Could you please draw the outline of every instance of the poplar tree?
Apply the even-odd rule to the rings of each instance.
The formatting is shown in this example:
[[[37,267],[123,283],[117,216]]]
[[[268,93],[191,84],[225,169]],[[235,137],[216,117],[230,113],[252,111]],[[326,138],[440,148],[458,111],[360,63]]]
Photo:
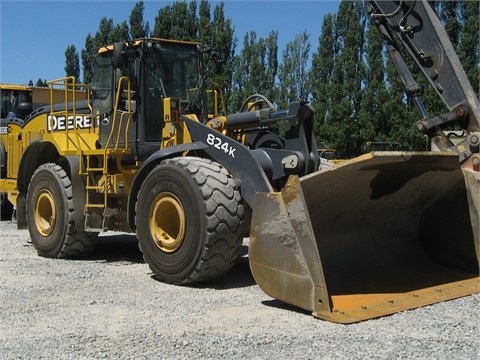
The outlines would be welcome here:
[[[477,94],[477,97],[480,97],[480,24],[479,16],[480,12],[480,2],[476,1],[463,1],[459,3],[459,12],[462,23],[462,30],[459,36],[459,45],[457,51],[461,62],[473,88]]]
[[[219,52],[223,65],[223,71],[219,74],[214,75],[211,77],[211,81],[220,87],[224,96],[226,105],[230,104],[230,98],[232,90],[232,85],[233,67],[232,60],[234,56],[237,42],[237,39],[234,35],[234,30],[231,19],[225,18],[224,8],[224,4],[220,3],[215,6],[213,13],[213,19],[210,23],[210,30],[207,30],[200,33],[200,39],[202,43],[213,45]],[[202,0],[201,5],[205,3],[209,4],[208,0]],[[202,25],[200,25],[200,29],[202,30]],[[206,36],[211,36],[211,39],[210,39]]]
[[[359,130],[358,137],[363,146],[366,142],[373,141],[386,141],[390,128],[388,121],[388,113],[381,107],[388,97],[385,82],[385,69],[383,53],[383,43],[377,30],[374,26],[367,26],[365,52],[364,58],[365,68],[365,74],[362,87],[363,92],[358,113]]]
[[[327,119],[330,130],[330,134],[325,134],[328,142],[334,144],[335,148],[346,157],[351,157],[360,153],[363,140],[360,135],[362,124],[359,123],[358,114],[360,109],[363,92],[362,85],[364,73],[363,52],[365,19],[361,1],[341,1],[335,22],[335,64],[330,91],[332,95],[331,110]]]
[[[81,56],[83,68],[83,83],[88,84],[93,80],[93,71],[95,66],[94,59],[96,53],[94,40],[90,33],[86,38],[84,48],[81,52]]]
[[[149,27],[149,23],[144,21],[144,2],[139,0],[135,5],[130,14],[129,19],[129,25],[130,39],[135,39],[144,38],[148,37],[150,32]]]
[[[125,41],[129,39],[129,27],[126,21],[124,21],[114,26],[110,34],[109,38],[108,43],[102,45],[112,44],[113,43],[121,41]]]
[[[310,49],[311,45],[309,41],[309,36],[306,30],[295,37],[295,39],[288,43],[282,55],[282,61],[279,67],[278,79],[280,84],[278,92],[278,101],[279,108],[287,109],[288,104],[293,101],[300,100],[308,100],[309,96],[308,85],[309,74],[308,65]]]
[[[114,25],[113,19],[104,17],[100,21],[98,30],[93,37],[89,32],[85,41],[85,46],[81,53],[83,68],[84,83],[88,84],[93,80],[94,60],[98,50],[100,47],[120,41],[125,41],[129,39],[129,28],[126,20],[118,24]]]
[[[316,138],[320,146],[327,147],[333,147],[334,145],[330,143],[331,136],[329,136],[330,130],[329,125],[330,111],[332,102],[330,89],[335,62],[334,29],[334,18],[332,14],[326,14],[323,19],[317,52],[312,55],[312,68],[310,72],[310,79],[309,84],[312,97],[312,102],[315,112],[315,122],[314,126]]]
[[[104,16],[100,21],[99,25],[99,29],[93,37],[89,32],[86,38],[85,42],[85,46],[81,53],[83,68],[84,83],[89,84],[93,79],[93,72],[95,65],[95,57],[99,48],[110,43],[111,42],[112,34],[114,27],[113,23],[113,19],[109,19]]]
[[[75,46],[73,45],[69,45],[66,50],[65,52],[66,64],[64,69],[65,71],[65,75],[67,76],[71,76],[75,77],[76,81],[79,81],[80,77],[80,71],[79,56]]]
[[[180,40],[191,41],[198,41],[198,31],[196,11],[197,11],[197,4],[195,0],[188,3],[184,1],[175,1],[172,5],[168,5],[159,9],[157,16],[155,18],[155,22],[152,36],[160,38]]]
[[[265,38],[257,38],[256,31],[251,31],[245,34],[242,52],[233,58],[232,95],[230,99],[230,109],[237,112],[246,98],[252,94],[259,93],[265,96],[272,102],[276,102],[276,77],[278,69],[278,32],[273,31]]]
[[[40,77],[35,84],[35,86],[40,87],[48,87],[48,84],[46,79],[42,80]]]
[[[420,116],[417,110],[413,105],[408,103],[403,83],[394,65],[389,61],[386,68],[388,96],[381,106],[382,111],[386,114],[386,123],[389,129],[386,135],[386,141],[393,142],[398,142],[408,150],[426,150],[426,138],[416,130],[415,123],[419,120]]]
[[[209,1],[205,0],[201,0],[199,7],[198,30],[198,40],[200,43],[213,45],[213,28],[211,20],[211,5]]]

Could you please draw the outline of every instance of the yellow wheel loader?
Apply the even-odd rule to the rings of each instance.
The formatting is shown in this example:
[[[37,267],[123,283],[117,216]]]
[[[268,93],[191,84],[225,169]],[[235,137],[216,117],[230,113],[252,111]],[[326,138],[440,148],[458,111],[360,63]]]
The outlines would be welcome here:
[[[55,104],[65,102],[65,91],[69,92],[68,96],[72,99],[73,95],[69,89],[61,88],[54,88],[8,84],[0,84],[0,104],[1,110],[0,127],[0,131],[6,133],[8,128],[7,125],[11,122],[21,125],[23,121],[33,110],[50,103]],[[6,214],[10,214],[12,205],[8,199],[7,193],[0,191],[0,202],[1,208],[0,213]],[[5,146],[0,142],[0,179],[6,178],[6,171]],[[77,100],[86,100],[86,92],[81,89],[77,89],[75,96]]]
[[[159,39],[144,39],[117,43],[99,49],[93,81],[86,102],[75,99],[75,89],[81,87],[71,77],[50,82],[51,86],[65,85],[65,104],[40,107],[22,121],[2,125],[0,154],[6,165],[0,181],[0,191],[6,192],[15,209],[18,228],[28,228],[34,246],[40,256],[62,259],[83,256],[93,249],[98,233],[109,230],[135,233],[145,260],[159,280],[173,284],[191,284],[224,275],[237,260],[244,236],[249,236],[249,261],[254,278],[267,295],[312,312],[314,316],[334,322],[350,323],[479,292],[479,159],[479,105],[445,33],[426,1],[367,2],[367,11],[379,29],[408,92],[422,112],[417,128],[432,139],[442,152],[374,152],[322,169],[313,131],[314,112],[306,102],[292,102],[287,110],[277,110],[263,95],[255,94],[246,99],[239,113],[225,114],[220,93],[209,86],[207,68],[220,69],[218,54],[212,47],[196,43]],[[430,79],[451,112],[428,118],[423,106],[418,87],[408,71],[392,35],[396,33]],[[453,146],[442,130],[450,126],[460,126],[466,134],[464,141]],[[279,136],[279,123],[285,133]]]

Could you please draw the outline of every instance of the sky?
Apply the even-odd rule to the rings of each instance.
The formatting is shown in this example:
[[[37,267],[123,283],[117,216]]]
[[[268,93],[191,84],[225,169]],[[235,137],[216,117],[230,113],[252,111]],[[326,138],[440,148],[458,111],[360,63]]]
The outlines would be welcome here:
[[[80,56],[88,34],[95,34],[103,17],[112,18],[115,25],[127,20],[137,1],[91,0],[66,0],[62,1],[46,0],[27,1],[23,0],[0,0],[0,83],[26,85],[31,79],[35,84],[39,78],[46,81],[60,78],[65,75],[65,51],[68,46],[73,44]],[[310,34],[311,51],[317,51],[322,21],[327,13],[336,13],[340,1],[326,0],[293,1],[279,0],[246,1],[242,0],[223,0],[225,17],[231,19],[237,39],[236,55],[240,51],[244,36],[250,31],[255,31],[258,37],[267,37],[272,30],[278,31],[279,61],[286,45],[305,30]],[[144,0],[144,21],[148,21],[152,30],[154,26],[154,21],[159,9],[167,5],[171,5],[174,1],[154,0]],[[211,1],[212,17],[214,8],[218,1]]]

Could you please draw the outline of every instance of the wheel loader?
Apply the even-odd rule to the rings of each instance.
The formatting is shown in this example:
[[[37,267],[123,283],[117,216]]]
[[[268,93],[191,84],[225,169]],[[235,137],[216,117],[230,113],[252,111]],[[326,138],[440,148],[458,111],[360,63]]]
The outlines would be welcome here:
[[[20,123],[11,122],[0,131],[1,155],[5,165],[0,187],[15,206],[17,227],[27,228],[38,255],[51,258],[80,258],[92,250],[99,233],[109,230],[135,233],[144,259],[160,281],[181,285],[205,281],[225,274],[237,260],[244,237],[249,236],[249,266],[258,285],[267,295],[311,312],[317,318],[340,323],[352,323],[479,292],[479,215],[480,207],[479,102],[437,17],[427,1],[366,1],[366,10],[382,35],[387,50],[405,84],[406,92],[421,112],[416,128],[431,139],[441,152],[372,152],[323,169],[313,131],[314,111],[306,101],[292,102],[287,110],[277,110],[267,98],[257,93],[247,98],[238,113],[225,114],[221,93],[209,85],[209,75],[220,69],[221,62],[214,48],[196,43],[161,39],[143,39],[121,42],[98,49],[94,76],[86,101],[77,101],[74,89],[87,87],[68,78],[51,81],[51,86],[64,85],[65,104],[40,107]],[[403,45],[447,105],[450,112],[430,117],[423,106],[420,90],[400,53]],[[459,126],[466,138],[454,146],[443,130]]]
[[[13,122],[21,124],[25,118],[35,109],[49,103],[65,102],[65,89],[18,85],[10,84],[0,84],[0,105],[1,111],[0,126],[0,130],[6,133],[8,123]],[[12,204],[8,201],[6,193],[0,191],[0,213],[10,213]],[[6,162],[4,159],[5,151],[0,142],[0,179],[5,177],[6,167],[5,169]],[[78,89],[75,95],[78,100],[87,98],[85,91]]]

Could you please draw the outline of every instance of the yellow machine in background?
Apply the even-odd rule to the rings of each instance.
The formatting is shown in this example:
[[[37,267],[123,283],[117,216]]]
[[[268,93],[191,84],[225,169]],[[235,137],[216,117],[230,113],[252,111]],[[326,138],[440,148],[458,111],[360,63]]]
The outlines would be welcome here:
[[[13,118],[15,117],[23,119],[34,110],[46,105],[63,103],[65,100],[65,88],[57,87],[52,88],[48,87],[30,86],[7,84],[0,84],[0,91],[1,119],[5,119],[9,116]],[[76,89],[76,100],[85,100],[87,95],[85,91],[81,89]]]
[[[0,123],[0,132],[6,133],[8,123],[22,124],[24,119],[37,109],[47,105],[65,103],[65,101],[74,101],[86,100],[87,94],[85,90],[81,88],[77,88],[74,94],[69,90],[64,87],[62,82],[61,86],[44,87],[9,84],[0,84],[0,108],[1,112]],[[0,203],[3,211],[10,212],[11,203],[15,202],[16,191],[10,192],[10,202],[6,192],[0,192]],[[0,143],[0,179],[5,178],[7,171],[5,153],[5,146]]]

